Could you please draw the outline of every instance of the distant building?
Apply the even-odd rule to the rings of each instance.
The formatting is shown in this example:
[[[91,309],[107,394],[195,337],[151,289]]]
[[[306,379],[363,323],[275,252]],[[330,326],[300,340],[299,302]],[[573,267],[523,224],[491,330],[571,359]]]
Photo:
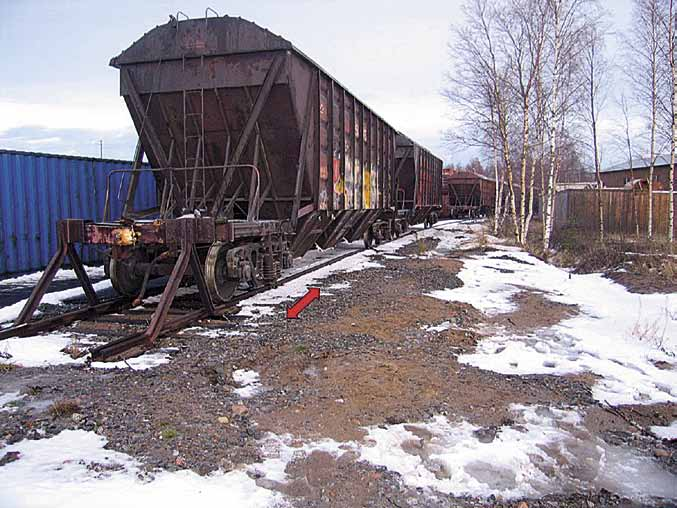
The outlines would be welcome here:
[[[648,158],[638,158],[632,160],[632,166],[629,161],[606,168],[601,171],[601,177],[604,187],[622,188],[632,180],[641,180],[648,181],[650,161]],[[654,174],[653,182],[655,190],[668,190],[668,174],[670,159],[670,155],[659,155],[656,159],[654,166]]]

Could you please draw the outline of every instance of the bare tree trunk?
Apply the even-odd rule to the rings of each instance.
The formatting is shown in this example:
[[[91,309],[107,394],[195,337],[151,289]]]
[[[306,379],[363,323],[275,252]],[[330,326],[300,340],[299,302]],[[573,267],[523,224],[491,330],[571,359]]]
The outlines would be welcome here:
[[[519,244],[520,239],[519,234],[519,228],[516,205],[516,201],[514,189],[514,183],[512,167],[510,156],[510,152],[509,135],[507,131],[507,125],[499,119],[501,135],[503,158],[508,186],[509,195],[508,195],[510,210],[513,220],[515,241]]]
[[[501,223],[502,191],[502,187],[499,174],[498,155],[498,150],[496,146],[494,146],[492,155],[493,159],[493,164],[495,184],[495,195],[494,218],[494,222],[493,229],[494,235],[498,235]]]
[[[671,161],[668,174],[668,188],[669,194],[668,217],[668,241],[672,243],[674,239],[674,175],[675,155],[677,140],[677,67],[675,64],[675,22],[677,21],[674,16],[673,5],[673,0],[669,1],[669,28],[668,32],[669,36],[669,60],[671,75],[671,96],[672,118],[671,153]]]
[[[653,56],[651,64],[651,102],[650,155],[650,161],[648,177],[648,214],[647,237],[652,239],[653,231],[653,185],[655,161],[656,157],[655,152],[656,126],[657,106],[657,64],[656,59],[657,55]]]
[[[499,179],[498,152],[495,121],[495,113],[493,104],[491,104],[492,142],[492,154],[495,183],[495,198],[493,231],[494,235],[498,234],[500,225],[501,209],[501,200],[502,190]]]
[[[599,242],[604,241],[605,228],[604,227],[604,206],[602,198],[602,188],[601,171],[599,154],[597,124],[598,108],[597,102],[601,76],[601,70],[597,69],[599,57],[597,53],[598,49],[598,35],[594,26],[590,26],[588,30],[586,64],[586,75],[588,98],[589,116],[592,139],[593,158],[597,185],[596,198],[597,196],[598,220],[598,226]]]
[[[659,32],[660,18],[658,10],[661,8],[655,0],[648,0],[643,7],[643,14],[642,18],[648,26],[648,32],[645,40],[648,47],[646,48],[649,67],[649,76],[650,88],[649,92],[650,104],[650,155],[648,179],[648,212],[647,237],[652,239],[653,233],[653,190],[656,155],[657,112],[659,99],[658,86],[658,67],[659,59],[660,37]],[[648,19],[645,18],[648,9]]]
[[[534,198],[536,168],[539,168],[541,175],[541,184],[543,181],[543,166],[544,144],[545,129],[544,124],[545,106],[543,92],[543,82],[542,69],[540,61],[536,75],[536,109],[537,151],[533,151],[531,173],[529,184],[529,193],[528,214],[525,223],[525,228],[528,236],[531,221],[533,217],[535,196]]]
[[[638,240],[640,236],[639,209],[637,205],[633,164],[633,158],[632,145],[629,130],[629,119],[627,103],[624,95],[621,96],[621,104],[625,125],[625,141],[628,152],[630,176],[632,184],[631,192],[632,194],[633,212],[633,216],[635,224],[635,233]],[[649,211],[649,216],[651,216],[651,211]]]
[[[559,108],[559,84],[561,68],[560,55],[562,40],[560,12],[561,4],[561,0],[554,0],[553,5],[553,30],[554,36],[553,59],[553,81],[550,101],[549,122],[549,168],[546,186],[543,190],[545,194],[545,201],[543,209],[544,235],[543,233],[543,249],[546,253],[550,248],[550,243],[552,232],[552,228],[556,180],[557,123]]]
[[[527,157],[529,153],[529,106],[528,97],[524,97],[523,109],[522,142],[522,153],[520,163],[520,187],[521,191],[520,202],[519,228],[518,237],[518,241],[520,245],[525,245],[527,233],[525,229],[526,213],[527,173]]]

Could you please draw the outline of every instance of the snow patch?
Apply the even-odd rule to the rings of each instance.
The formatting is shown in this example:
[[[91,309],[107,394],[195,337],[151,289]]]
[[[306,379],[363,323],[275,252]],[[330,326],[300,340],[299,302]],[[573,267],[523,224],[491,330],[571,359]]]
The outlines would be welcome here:
[[[192,505],[222,507],[226,505],[259,507],[278,506],[283,502],[281,494],[260,487],[241,469],[201,476],[188,470],[173,472],[163,471],[147,477],[142,471],[141,464],[126,454],[105,449],[106,439],[94,433],[81,430],[64,430],[53,438],[37,440],[25,440],[5,448],[2,452],[19,451],[20,459],[0,468],[0,483],[12,487],[0,489],[0,504],[4,507],[65,507],[74,508],[94,506],[105,508],[120,506],[121,500],[128,506],[184,506]]]
[[[233,391],[242,398],[250,398],[262,392],[263,388],[260,382],[260,377],[258,372],[251,370],[240,369],[233,371],[232,376],[234,381],[242,387],[237,388]]]
[[[185,296],[193,294],[198,293],[198,290],[196,286],[191,286],[187,287],[183,286],[179,287],[174,298],[178,297]],[[144,304],[155,304],[159,303],[162,297],[162,292],[160,294],[146,298],[143,301]]]
[[[70,345],[96,345],[101,343],[91,339],[92,335],[82,336],[61,332],[53,332],[41,335],[6,339],[0,342],[0,352],[4,353],[0,359],[0,363],[19,365],[23,367],[44,367],[58,365],[83,365],[86,361],[86,356],[75,359],[61,350]],[[167,363],[171,360],[171,354],[179,350],[175,348],[166,348],[150,353],[146,353],[140,356],[121,362],[94,362],[90,365],[94,368],[110,369],[117,368],[130,368],[136,370],[143,370]]]
[[[0,280],[0,286],[31,286],[37,284],[44,273],[43,271],[38,271],[14,277]],[[58,281],[74,280],[78,278],[73,270],[61,269],[57,271],[53,280]],[[103,267],[97,266],[96,267],[84,266],[85,270],[90,278],[103,278],[105,275]]]
[[[425,331],[438,333],[441,332],[448,330],[451,328],[451,322],[447,321],[445,321],[437,325],[427,325],[422,327]]]
[[[236,336],[241,336],[245,334],[241,331],[235,330],[228,330],[216,328],[210,328],[198,326],[191,327],[186,328],[179,332],[180,336],[188,333],[190,334],[197,335],[209,338],[216,338]]]
[[[351,283],[347,281],[336,283],[330,285],[325,289],[329,290],[336,290],[347,289],[351,287]]]
[[[116,362],[92,362],[90,367],[104,369],[124,369],[129,368],[133,370],[147,370],[170,362],[173,354],[180,350],[177,348],[164,348],[152,353],[148,353],[122,361]]]
[[[495,436],[487,438],[487,431],[464,421],[452,423],[443,416],[437,416],[427,423],[412,425],[405,424],[369,428],[367,440],[372,444],[360,448],[361,459],[399,473],[406,484],[416,488],[429,488],[452,495],[486,497],[493,495],[505,498],[538,497],[553,493],[571,493],[604,488],[621,495],[641,500],[654,496],[671,498],[677,496],[677,484],[671,474],[661,468],[652,458],[643,456],[628,448],[611,446],[590,434],[582,425],[580,416],[574,411],[514,405],[512,409],[516,424],[494,430]]]
[[[673,440],[677,439],[677,419],[668,426],[651,426],[650,429],[653,434],[660,439]]]
[[[26,367],[44,367],[52,365],[72,364],[83,363],[84,359],[75,360],[61,351],[74,341],[74,336],[68,333],[54,332],[41,335],[26,337],[18,337],[6,339],[0,342],[0,349],[7,358],[0,358],[0,363],[9,363]]]
[[[78,287],[44,294],[40,304],[60,305],[66,300],[84,296],[84,292],[82,288]],[[0,322],[12,321],[16,319],[27,301],[27,298],[11,305],[0,308]],[[111,284],[110,280],[104,280],[93,284],[93,287],[96,292],[105,290],[111,288]],[[35,315],[39,314],[38,310]]]
[[[15,409],[11,404],[22,399],[27,396],[25,394],[21,394],[17,391],[18,392],[13,392],[4,394],[0,394],[0,411],[11,412]]]
[[[591,372],[601,377],[593,389],[594,398],[614,405],[665,402],[677,402],[677,369],[658,369],[653,362],[662,361],[675,366],[677,350],[677,294],[632,294],[620,285],[598,274],[577,275],[569,273],[513,248],[498,247],[500,250],[467,259],[458,275],[465,285],[458,288],[433,292],[429,295],[445,300],[469,303],[489,315],[509,312],[517,309],[511,298],[523,290],[535,290],[553,302],[578,306],[580,313],[551,327],[543,328],[527,335],[499,334],[480,341],[474,353],[459,356],[459,361],[481,368],[511,375],[542,374],[564,375]]]

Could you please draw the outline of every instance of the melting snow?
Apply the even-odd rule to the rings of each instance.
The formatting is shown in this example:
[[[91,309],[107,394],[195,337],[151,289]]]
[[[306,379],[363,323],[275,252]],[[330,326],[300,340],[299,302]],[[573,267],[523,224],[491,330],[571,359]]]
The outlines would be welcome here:
[[[423,327],[424,330],[430,332],[440,332],[448,330],[451,328],[451,324],[449,321],[445,321],[437,325],[427,325]]]
[[[106,439],[94,433],[81,430],[65,430],[53,438],[38,440],[25,440],[5,448],[2,452],[19,451],[20,459],[0,468],[0,483],[11,488],[0,489],[0,504],[4,507],[117,507],[123,504],[129,506],[186,506],[191,505],[220,507],[227,506],[240,506],[263,507],[278,505],[282,500],[282,495],[260,487],[242,470],[235,470],[227,473],[219,472],[201,476],[188,470],[173,472],[162,471],[154,474],[154,478],[144,477],[140,464],[127,454],[105,449]]]
[[[243,398],[250,398],[260,393],[263,388],[260,382],[260,377],[258,372],[251,370],[239,369],[232,372],[233,380],[241,386],[240,388],[236,388],[234,392]]]
[[[0,286],[31,286],[37,284],[44,272],[42,271],[38,271],[36,272],[30,273],[11,278],[0,280]],[[62,269],[57,271],[53,281],[75,280],[77,277],[74,270]],[[85,266],[85,270],[90,278],[100,278],[105,277],[105,275],[103,267],[95,267]]]
[[[512,297],[524,289],[534,289],[555,302],[578,305],[581,313],[548,328],[543,328],[527,335],[501,334],[481,340],[475,353],[459,356],[459,361],[505,374],[569,374],[592,372],[602,377],[592,390],[595,398],[615,405],[636,403],[677,402],[677,369],[658,369],[653,362],[661,360],[674,366],[677,349],[677,294],[632,294],[622,286],[598,274],[573,275],[516,249],[501,248],[495,251],[468,259],[458,276],[464,281],[464,287],[432,292],[431,296],[450,301],[466,302],[491,315],[515,310]]]
[[[178,348],[164,348],[153,352],[149,352],[139,356],[131,358],[125,361],[113,362],[92,362],[90,367],[105,369],[122,369],[129,368],[133,370],[146,370],[171,362],[171,354],[178,352]]]
[[[54,365],[83,365],[86,361],[85,357],[75,359],[61,350],[70,345],[94,345],[99,343],[85,337],[77,336],[72,334],[60,332],[54,332],[46,334],[28,337],[11,338],[0,341],[0,351],[8,358],[0,358],[0,363],[20,365],[24,367],[44,367]],[[171,361],[171,353],[177,352],[177,348],[165,348],[130,359],[126,361],[109,363],[105,362],[94,362],[90,365],[95,368],[111,369],[116,368],[131,368],[135,370],[146,370]]]
[[[41,304],[46,304],[57,305],[61,304],[66,300],[78,297],[84,296],[84,290],[80,286],[73,288],[44,294]],[[0,323],[15,320],[27,301],[27,298],[12,305],[0,308]],[[110,280],[103,280],[92,285],[95,291],[102,291],[111,288]],[[36,311],[36,315],[40,312]]]
[[[0,411],[5,411],[10,412],[14,410],[14,407],[11,406],[12,403],[22,399],[27,395],[21,394],[17,391],[18,392],[13,392],[4,394],[0,394]]]
[[[479,428],[467,422],[453,423],[439,415],[427,423],[412,425],[403,424],[368,429],[372,446],[365,446],[360,449],[362,459],[400,473],[404,482],[413,487],[431,488],[444,493],[484,497],[494,495],[506,498],[539,497],[552,493],[570,493],[603,488],[630,498],[644,500],[651,496],[677,498],[677,482],[674,476],[661,468],[654,460],[628,448],[609,445],[589,433],[582,424],[580,416],[575,411],[514,405],[512,409],[516,423],[512,426],[499,428],[493,440],[478,438]]]
[[[677,439],[677,419],[668,426],[651,426],[650,429],[653,434],[659,438],[662,439],[672,440]]]
[[[180,336],[181,335],[188,333],[205,337],[212,338],[216,338],[238,336],[244,335],[244,333],[240,331],[236,330],[230,330],[218,328],[210,328],[199,326],[194,327],[186,328],[179,332]]]
[[[336,290],[347,289],[351,287],[351,283],[347,281],[336,283],[335,283],[328,286],[327,287],[326,289],[331,290]]]

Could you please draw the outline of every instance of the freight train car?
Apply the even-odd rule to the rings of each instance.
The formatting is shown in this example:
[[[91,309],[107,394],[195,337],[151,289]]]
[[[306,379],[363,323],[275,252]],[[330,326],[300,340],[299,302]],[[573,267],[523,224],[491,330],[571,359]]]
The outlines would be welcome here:
[[[453,218],[469,217],[471,218],[485,216],[493,213],[495,205],[496,182],[492,179],[469,171],[456,171],[443,175],[443,196],[444,204],[442,212],[443,216]]]
[[[120,89],[139,136],[134,169],[119,171],[125,178],[124,190],[117,189],[108,197],[125,196],[123,219],[115,222],[63,221],[58,224],[61,246],[17,322],[29,320],[54,274],[66,256],[78,266],[75,244],[91,244],[110,249],[108,272],[115,290],[141,301],[150,278],[170,276],[146,335],[151,342],[160,331],[180,285],[188,278],[196,283],[204,306],[210,310],[231,298],[237,288],[273,285],[284,268],[315,245],[328,249],[344,238],[351,241],[363,238],[368,242],[397,234],[406,221],[432,220],[430,213],[439,203],[441,162],[404,137],[290,42],[244,19],[225,17],[180,20],[172,16],[169,23],[152,29],[110,62],[120,73]],[[157,184],[158,206],[147,210],[134,210],[134,197],[142,172],[151,172]],[[76,270],[92,307],[99,303],[84,270]],[[403,218],[395,207],[399,185],[405,190],[402,204],[409,206]],[[140,168],[145,154],[153,169]]]
[[[397,148],[396,155],[396,167],[394,176],[397,208],[401,214],[405,214],[409,223],[413,224],[423,222],[426,227],[435,223],[442,206],[442,170],[443,162],[424,148],[414,142],[403,134],[398,134],[396,141]]]

